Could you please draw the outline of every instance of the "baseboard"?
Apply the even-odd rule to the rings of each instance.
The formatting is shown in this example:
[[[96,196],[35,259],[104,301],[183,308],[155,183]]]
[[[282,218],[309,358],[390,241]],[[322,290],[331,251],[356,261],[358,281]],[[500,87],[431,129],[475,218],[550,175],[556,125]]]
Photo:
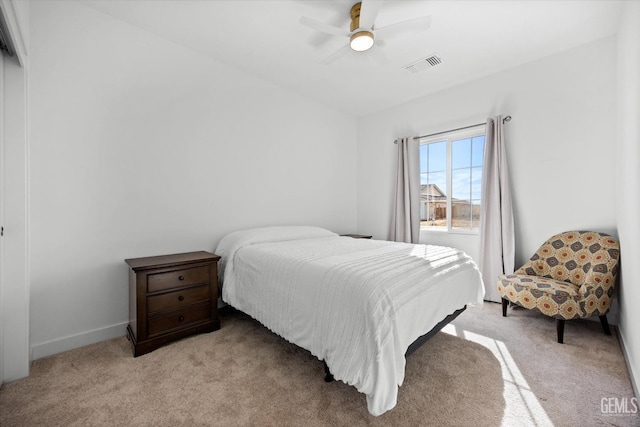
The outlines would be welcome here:
[[[32,360],[36,360],[48,356],[70,350],[99,342],[126,335],[126,330],[127,322],[123,322],[115,325],[89,331],[55,340],[45,342],[37,344],[31,346],[31,354]]]
[[[627,348],[624,337],[623,330],[622,332],[618,326],[618,335],[621,346],[622,351],[628,370],[631,384],[634,392],[635,397],[640,397],[638,383],[638,379],[639,379],[638,375],[639,373],[634,370],[634,367],[629,358],[627,352]]]

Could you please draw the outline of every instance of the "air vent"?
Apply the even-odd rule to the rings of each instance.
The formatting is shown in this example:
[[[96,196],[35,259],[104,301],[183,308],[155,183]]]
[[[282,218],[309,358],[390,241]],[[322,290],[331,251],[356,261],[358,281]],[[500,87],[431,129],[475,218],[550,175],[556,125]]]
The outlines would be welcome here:
[[[410,64],[403,67],[406,70],[411,73],[417,73],[419,72],[435,66],[442,63],[441,58],[436,54],[427,57]]]

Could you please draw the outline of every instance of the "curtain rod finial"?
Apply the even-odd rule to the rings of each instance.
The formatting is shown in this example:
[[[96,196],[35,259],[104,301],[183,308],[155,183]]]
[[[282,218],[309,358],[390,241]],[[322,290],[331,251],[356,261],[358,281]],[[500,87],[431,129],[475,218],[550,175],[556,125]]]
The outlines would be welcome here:
[[[505,117],[504,116],[503,123],[505,123],[511,121],[512,117],[509,115]]]

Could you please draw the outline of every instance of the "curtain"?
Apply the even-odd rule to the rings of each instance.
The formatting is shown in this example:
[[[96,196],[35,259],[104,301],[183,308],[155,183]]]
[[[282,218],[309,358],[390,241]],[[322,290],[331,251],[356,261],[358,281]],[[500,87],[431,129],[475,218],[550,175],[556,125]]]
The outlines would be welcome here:
[[[490,118],[487,120],[483,170],[482,177],[479,266],[485,286],[485,300],[498,302],[502,300],[497,291],[498,276],[502,274],[510,274],[514,272],[515,254],[514,223],[503,130],[503,123],[502,116],[498,116],[494,119]]]
[[[404,137],[396,140],[398,152],[397,161],[397,176],[394,201],[394,208],[392,218],[390,240],[411,243],[419,243],[420,221],[419,217],[420,211],[420,172],[419,143],[412,138],[408,137]]]

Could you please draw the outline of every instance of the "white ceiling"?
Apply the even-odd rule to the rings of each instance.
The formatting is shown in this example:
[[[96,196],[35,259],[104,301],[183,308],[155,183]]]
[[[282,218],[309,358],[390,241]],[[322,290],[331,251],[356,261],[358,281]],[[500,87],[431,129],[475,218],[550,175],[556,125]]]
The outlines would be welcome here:
[[[477,1],[386,0],[380,9],[376,23],[377,28],[400,21],[426,15],[432,16],[431,27],[426,31],[409,32],[388,40],[380,48],[388,60],[382,64],[370,52],[351,52],[329,65],[320,64],[323,59],[347,43],[348,39],[325,35],[300,24],[300,18],[304,16],[349,30],[349,9],[356,0],[230,0],[187,1],[151,0],[145,1],[83,0],[81,2],[105,13],[222,62],[343,111],[362,116],[471,80],[547,56],[615,33],[621,12],[621,1],[570,0],[543,1],[537,0]],[[403,66],[435,53],[442,58],[443,63],[416,74],[407,73]]]

